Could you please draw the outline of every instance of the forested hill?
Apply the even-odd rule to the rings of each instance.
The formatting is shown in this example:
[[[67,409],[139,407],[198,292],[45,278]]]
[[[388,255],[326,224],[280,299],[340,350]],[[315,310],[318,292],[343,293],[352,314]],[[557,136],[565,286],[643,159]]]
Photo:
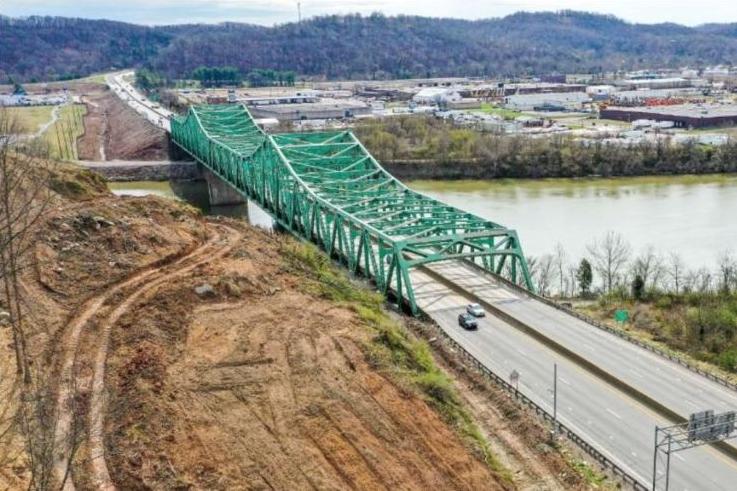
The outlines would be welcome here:
[[[723,63],[731,64],[737,60],[737,24],[713,24],[691,28],[673,24],[642,25],[628,23],[613,17],[577,12],[519,13],[504,18],[473,21],[402,16],[328,16],[268,28],[245,24],[192,25],[145,27],[110,21],[39,17],[20,19],[0,17],[0,83],[9,75],[21,80],[45,80],[84,75],[113,67],[150,66],[173,78],[188,76],[197,66],[235,66],[245,71],[257,68],[295,71],[301,75],[332,78],[383,78],[464,75],[477,76],[484,75],[495,76],[579,72],[654,67],[700,66]]]

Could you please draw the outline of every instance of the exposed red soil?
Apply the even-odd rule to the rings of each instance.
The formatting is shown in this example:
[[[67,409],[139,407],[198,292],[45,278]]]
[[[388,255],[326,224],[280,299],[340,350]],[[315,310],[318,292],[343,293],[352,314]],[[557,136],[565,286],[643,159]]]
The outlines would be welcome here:
[[[90,93],[83,99],[87,106],[87,115],[85,119],[85,134],[78,142],[80,160],[168,160],[168,138],[165,132],[151,124],[110,91],[104,89]]]

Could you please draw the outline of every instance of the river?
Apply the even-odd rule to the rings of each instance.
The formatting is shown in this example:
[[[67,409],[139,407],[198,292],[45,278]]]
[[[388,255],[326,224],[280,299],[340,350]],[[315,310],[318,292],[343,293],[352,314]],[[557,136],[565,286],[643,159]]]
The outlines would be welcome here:
[[[610,230],[623,234],[637,252],[650,245],[660,252],[678,252],[690,268],[706,267],[713,268],[720,253],[728,249],[737,253],[737,176],[716,175],[601,179],[500,180],[492,181],[414,181],[407,183],[414,189],[503,225],[517,230],[526,254],[537,256],[552,252],[557,242],[563,245],[571,261],[577,261],[586,254],[586,246]],[[207,212],[242,216],[247,212],[252,223],[269,227],[271,221],[264,212],[253,205],[210,210],[207,205],[207,192],[204,183],[162,183],[135,182],[110,184],[111,189],[118,194],[155,194],[186,199]]]
[[[213,207],[209,205],[207,186],[204,181],[157,182],[149,181],[133,181],[131,182],[109,182],[108,185],[113,193],[123,196],[137,196],[152,195],[184,200],[200,209],[203,213],[211,215],[220,215],[234,217],[244,217],[253,225],[269,229],[273,228],[274,223],[269,214],[249,200],[248,204]]]
[[[586,254],[586,246],[610,231],[621,233],[637,252],[651,245],[660,253],[677,252],[690,268],[714,267],[719,254],[728,248],[737,254],[737,176],[712,175],[595,179],[498,180],[494,181],[416,181],[408,183],[414,189],[503,225],[517,230],[526,254],[537,255],[552,253],[557,243],[561,243],[573,261],[577,261]]]

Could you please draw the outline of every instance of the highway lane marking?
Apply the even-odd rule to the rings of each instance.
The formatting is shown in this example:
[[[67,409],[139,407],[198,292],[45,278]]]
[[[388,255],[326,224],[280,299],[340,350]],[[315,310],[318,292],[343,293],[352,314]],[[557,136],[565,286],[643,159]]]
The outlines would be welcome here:
[[[622,417],[621,416],[612,410],[608,408],[606,408],[606,411],[618,419],[620,419],[621,421]]]
[[[631,368],[629,370],[632,374],[641,379],[645,378],[644,377],[637,369]]]

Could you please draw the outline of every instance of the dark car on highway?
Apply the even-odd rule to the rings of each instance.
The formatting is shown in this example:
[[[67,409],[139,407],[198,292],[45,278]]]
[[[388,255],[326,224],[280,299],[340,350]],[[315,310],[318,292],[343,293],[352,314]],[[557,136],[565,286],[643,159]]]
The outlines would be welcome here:
[[[467,313],[461,313],[458,317],[458,321],[459,325],[465,329],[469,330],[473,330],[478,329],[478,323],[476,319],[471,315]]]

